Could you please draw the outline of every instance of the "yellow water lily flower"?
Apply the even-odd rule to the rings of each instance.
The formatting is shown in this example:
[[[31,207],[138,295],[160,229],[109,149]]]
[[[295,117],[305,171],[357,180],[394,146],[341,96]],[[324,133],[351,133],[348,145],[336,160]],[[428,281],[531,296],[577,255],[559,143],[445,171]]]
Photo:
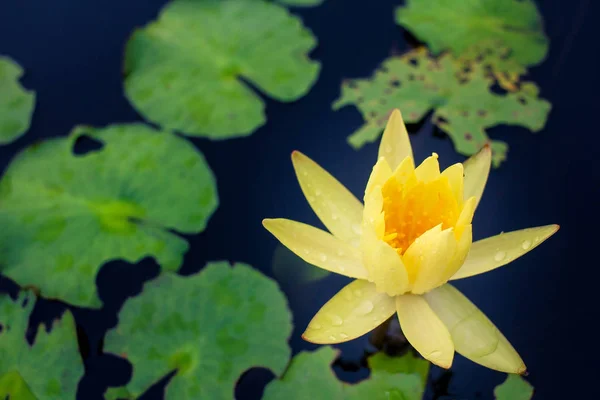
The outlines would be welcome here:
[[[393,110],[379,146],[379,158],[372,171],[364,194],[364,206],[338,181],[313,161],[299,152],[292,153],[292,161],[302,190],[313,210],[331,233],[299,222],[285,219],[264,219],[263,224],[281,243],[310,264],[355,279],[325,304],[314,317],[302,337],[311,343],[328,344],[345,342],[366,334],[397,313],[403,333],[411,344],[424,358],[444,368],[451,367],[455,351],[475,362],[492,369],[510,373],[523,373],[527,370],[519,354],[489,319],[448,281],[469,277],[498,268],[529,252],[557,231],[558,225],[543,226],[505,233],[472,243],[472,217],[484,190],[490,169],[491,151],[487,146],[464,163],[455,164],[440,172],[436,153],[415,168],[409,139],[400,111]]]

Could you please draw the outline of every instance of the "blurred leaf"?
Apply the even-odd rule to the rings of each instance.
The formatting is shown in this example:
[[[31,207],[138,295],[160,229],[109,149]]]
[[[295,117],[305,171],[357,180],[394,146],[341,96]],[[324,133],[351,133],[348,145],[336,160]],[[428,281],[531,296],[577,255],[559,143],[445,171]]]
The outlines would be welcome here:
[[[236,382],[242,373],[251,367],[258,366],[270,369],[278,376],[283,372],[292,352],[286,342],[292,330],[291,317],[285,297],[273,281],[245,264],[237,264],[232,267],[226,262],[214,262],[207,265],[199,274],[185,278],[174,274],[165,274],[147,285],[141,295],[128,301],[119,314],[119,323],[115,329],[108,332],[105,342],[105,351],[125,356],[133,365],[133,377],[125,388],[108,389],[106,399],[126,398],[134,399],[172,371],[177,371],[165,389],[165,400],[208,399],[232,399]]]
[[[277,400],[281,399],[292,400],[318,399],[337,400],[421,400],[421,392],[422,382],[417,374],[394,374],[380,370],[372,370],[371,377],[356,384],[350,385],[338,380],[330,365],[335,360],[337,352],[329,346],[324,346],[313,352],[302,352],[295,356],[283,377],[270,383],[265,390],[263,400]]]
[[[34,108],[35,100],[35,93],[31,91],[27,91],[19,84],[19,80],[23,74],[23,70],[19,65],[9,58],[0,56],[0,144],[7,144],[15,140],[24,134],[29,128]]]
[[[55,298],[80,306],[98,307],[102,304],[96,293],[95,280],[98,271],[103,263],[120,258],[133,263],[152,255],[165,270],[177,270],[188,247],[187,242],[171,230],[189,234],[203,231],[218,202],[214,177],[202,155],[187,141],[169,133],[159,132],[141,124],[111,126],[101,129],[78,127],[66,138],[55,139],[31,146],[15,157],[0,182],[0,272],[22,285],[38,287],[44,297]],[[73,148],[83,136],[102,142],[103,149],[81,155],[73,155]]]
[[[281,283],[299,285],[317,281],[330,275],[330,272],[307,263],[283,245],[277,245],[272,260],[272,269],[276,279]]]
[[[534,389],[531,385],[520,376],[513,374],[509,374],[505,382],[497,386],[494,391],[495,399],[498,400],[529,400],[533,397]]]
[[[430,367],[430,363],[426,360],[420,357],[414,356],[412,352],[410,351],[399,357],[393,357],[381,352],[376,353],[368,358],[368,362],[369,368],[373,371],[380,371],[392,374],[418,374],[422,385],[421,388],[421,394],[424,393],[428,377]]]
[[[265,123],[264,102],[244,81],[279,101],[292,101],[304,96],[316,80],[320,69],[319,63],[309,59],[307,55],[316,45],[316,40],[297,18],[290,15],[286,9],[276,4],[260,0],[202,0],[173,0],[163,9],[158,20],[134,32],[127,45],[125,61],[125,90],[130,101],[145,118],[171,130],[177,130],[189,135],[221,139],[248,135]]]
[[[323,3],[324,0],[275,0],[278,2],[284,5],[300,7],[308,7],[317,6]]]
[[[398,57],[387,58],[371,79],[357,79],[343,83],[341,96],[333,105],[334,110],[353,103],[358,108],[367,122],[349,137],[349,144],[358,149],[366,143],[375,141],[381,134],[392,109],[399,107],[407,124],[419,122],[433,108],[433,122],[451,137],[457,152],[466,156],[474,154],[490,141],[484,129],[503,124],[520,125],[539,132],[544,126],[551,106],[548,101],[538,98],[538,88],[534,83],[522,82],[517,90],[503,94],[497,94],[490,90],[494,80],[486,71],[485,66],[479,63],[466,63],[447,54],[434,59],[422,48]],[[504,142],[491,141],[494,165],[498,167],[505,158],[508,146]]]
[[[32,346],[28,344],[25,337],[31,313],[36,301],[35,296],[32,292],[22,291],[15,302],[7,294],[0,294],[0,399],[23,400],[64,400],[75,399],[78,383],[84,372],[84,366],[79,354],[76,330],[72,314],[67,310],[61,320],[54,322],[49,333],[43,328],[36,329],[37,333]]]
[[[511,50],[512,57],[523,66],[536,65],[544,59],[548,50],[549,44],[543,28],[543,21],[533,0],[475,0],[458,2],[450,0],[407,0],[407,5],[396,10],[396,21],[414,34],[417,38],[426,43],[435,55],[449,48],[455,55],[460,55],[471,46],[482,40],[500,41]]]

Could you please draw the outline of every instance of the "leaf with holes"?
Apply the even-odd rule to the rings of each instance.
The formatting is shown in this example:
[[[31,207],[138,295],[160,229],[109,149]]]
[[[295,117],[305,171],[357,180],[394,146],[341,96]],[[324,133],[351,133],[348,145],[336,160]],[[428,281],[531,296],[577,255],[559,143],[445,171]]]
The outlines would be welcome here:
[[[22,291],[15,301],[5,294],[0,294],[0,399],[33,400],[75,399],[78,383],[84,373],[84,367],[78,349],[77,337],[73,315],[67,310],[60,320],[55,322],[49,332],[42,327],[37,328],[33,344],[29,345],[25,337],[31,313],[36,300],[32,292]]]
[[[133,365],[133,377],[125,387],[108,389],[106,399],[128,398],[134,399],[171,372],[177,371],[165,389],[165,400],[210,399],[233,399],[235,382],[245,370],[255,366],[267,367],[277,375],[282,373],[289,359],[291,351],[287,343],[292,327],[286,298],[273,281],[247,265],[237,264],[232,267],[226,262],[212,262],[199,273],[188,278],[168,273],[147,284],[141,295],[128,301],[119,314],[119,323],[115,329],[108,332],[105,342],[105,351],[125,356]]]
[[[495,388],[494,393],[496,400],[529,400],[533,397],[534,389],[530,384],[521,377],[513,374],[509,374],[506,380]]]
[[[543,21],[533,0],[475,0],[458,2],[451,0],[408,0],[406,6],[396,9],[396,22],[410,31],[418,38],[426,43],[433,53],[437,54],[449,48],[457,57],[471,46],[482,40],[497,41],[502,42],[511,52],[512,57],[520,64],[526,66],[539,64],[546,56],[549,44],[543,28]]]
[[[502,141],[490,141],[484,129],[503,124],[523,126],[535,132],[543,128],[551,106],[549,102],[538,97],[538,88],[533,83],[522,82],[517,90],[503,94],[494,93],[491,89],[493,82],[483,64],[471,63],[466,64],[447,53],[438,58],[433,58],[422,48],[398,57],[386,59],[371,79],[358,79],[343,83],[341,96],[333,105],[334,110],[352,104],[357,106],[367,122],[349,137],[349,144],[358,149],[366,143],[375,141],[381,134],[392,109],[400,108],[407,123],[416,123],[423,119],[427,113],[433,110],[433,122],[451,138],[458,153],[468,156],[474,154],[487,143],[491,143],[494,164],[497,168],[505,158],[508,146]]]
[[[125,60],[125,91],[130,101],[145,118],[166,128],[190,135],[221,139],[248,135],[265,123],[264,103],[259,96],[249,85],[280,101],[293,101],[305,95],[317,78],[320,68],[319,64],[306,56],[316,46],[316,40],[297,18],[292,16],[281,6],[261,0],[207,0],[203,1],[173,0],[163,9],[158,20],[134,32],[127,45]]]
[[[5,57],[0,57],[0,144],[7,144],[15,140],[24,134],[29,128],[35,102],[35,93],[31,91],[27,91],[19,84],[19,80],[23,74],[23,70],[19,65],[9,58]]]
[[[324,346],[313,352],[302,352],[295,356],[283,377],[270,383],[265,390],[263,400],[276,400],[283,399],[292,400],[317,399],[340,400],[359,400],[363,399],[378,400],[398,399],[409,400],[420,400],[422,396],[422,381],[418,374],[396,374],[381,370],[373,370],[370,378],[353,385],[350,385],[338,380],[331,366],[336,357],[337,353],[332,347]]]
[[[214,177],[203,156],[187,141],[169,133],[156,131],[142,124],[112,125],[102,129],[78,127],[66,138],[54,139],[29,147],[15,158],[0,181],[0,272],[23,286],[36,286],[44,297],[55,298],[80,306],[101,307],[95,286],[96,274],[104,262],[120,259],[135,263],[145,256],[153,256],[165,270],[177,270],[189,245],[171,230],[191,234],[203,231],[218,202]],[[103,149],[81,155],[72,154],[77,140],[86,136],[102,143]]]
[[[418,356],[414,356],[410,350],[407,353],[399,357],[393,357],[381,352],[376,353],[368,358],[368,366],[373,371],[380,371],[392,374],[416,374],[420,377],[421,385],[421,393],[424,393],[430,367],[430,362]]]

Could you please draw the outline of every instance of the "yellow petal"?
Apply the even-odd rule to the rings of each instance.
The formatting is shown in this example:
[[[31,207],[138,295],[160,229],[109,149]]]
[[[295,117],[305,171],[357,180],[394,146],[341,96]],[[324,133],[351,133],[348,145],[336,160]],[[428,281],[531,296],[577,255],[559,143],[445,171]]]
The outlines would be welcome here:
[[[382,157],[377,162],[373,168],[366,187],[365,194],[365,200],[374,187],[381,186],[391,177],[392,171],[386,159]]]
[[[524,373],[526,368],[521,358],[512,346],[502,334],[486,316],[471,302],[455,288],[448,283],[427,293],[423,296],[440,319],[447,327],[451,335],[456,351],[472,361],[492,369],[509,373]]]
[[[491,163],[491,148],[486,144],[479,152],[468,159],[464,163],[464,198],[475,197],[475,206],[476,208],[481,198],[489,175]]]
[[[333,235],[348,242],[355,241],[360,237],[360,226],[362,218],[362,203],[336,179],[312,160],[298,151],[293,151],[292,160],[300,186],[310,205],[322,222]]]
[[[328,344],[345,342],[361,336],[371,331],[389,318],[395,311],[395,303],[393,298],[377,291],[374,284],[361,280],[356,280],[346,286],[325,304],[313,318],[302,336],[306,341],[319,344]]]
[[[381,190],[381,186],[377,186],[365,196],[365,205],[363,210],[362,231],[363,232],[369,229],[375,230],[377,233],[377,237],[380,238],[383,236],[385,228],[385,222],[381,223],[383,204],[383,195]]]
[[[406,185],[408,181],[412,179],[414,181],[412,185],[416,184],[416,178],[414,172],[415,171],[414,164],[412,157],[408,157],[402,160],[393,173],[393,175],[399,185],[402,186]]]
[[[358,249],[326,232],[306,224],[286,219],[264,219],[263,226],[276,237],[281,243],[307,262],[323,269],[350,277],[367,279],[367,272],[362,263],[362,255]]]
[[[409,342],[424,358],[441,367],[447,369],[451,367],[454,355],[454,346],[449,331],[422,296],[408,294],[396,297],[396,307],[401,328],[406,338]]]
[[[408,272],[412,287],[411,291],[416,294],[421,294],[443,283],[444,274],[451,264],[454,256],[457,250],[457,243],[452,229],[441,230],[441,224],[424,233],[413,242],[406,251],[402,258]]]
[[[559,225],[548,225],[539,227],[525,229],[501,234],[478,241],[472,244],[471,249],[463,265],[451,279],[460,279],[487,272],[507,264],[530,251],[554,234],[559,229]]]
[[[457,163],[445,169],[440,175],[447,177],[451,188],[455,196],[458,206],[461,208],[464,200],[463,196],[464,190],[464,177],[463,164]]]
[[[466,226],[471,224],[474,214],[476,206],[476,200],[473,196],[469,198],[464,204],[458,219],[455,225],[455,235],[458,240],[461,236],[465,227]]]
[[[433,155],[427,158],[415,169],[415,173],[419,181],[426,183],[434,180],[439,178],[440,174],[439,164],[438,159],[438,155],[433,152]]]
[[[413,158],[412,150],[409,138],[401,113],[398,109],[394,109],[391,114],[383,134],[380,144],[378,158],[385,157],[392,170],[395,169],[407,156]]]

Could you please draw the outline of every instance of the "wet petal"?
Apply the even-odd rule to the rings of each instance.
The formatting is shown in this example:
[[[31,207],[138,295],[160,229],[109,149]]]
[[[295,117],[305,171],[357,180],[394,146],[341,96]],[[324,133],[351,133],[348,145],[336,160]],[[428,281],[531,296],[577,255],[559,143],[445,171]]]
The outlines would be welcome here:
[[[348,242],[358,239],[360,235],[360,226],[362,218],[362,205],[359,200],[338,181],[311,159],[295,150],[292,154],[292,160],[300,186],[310,205],[322,222],[333,235]]]
[[[404,254],[402,258],[408,272],[410,281],[413,282],[411,291],[417,294],[421,294],[441,284],[445,273],[450,265],[457,250],[457,243],[452,229],[441,230],[441,224],[424,233],[413,242]]]
[[[365,199],[369,196],[370,192],[377,186],[382,186],[392,175],[392,171],[388,163],[385,158],[381,157],[374,166],[368,181],[365,192]]]
[[[532,250],[559,230],[559,225],[548,225],[539,227],[525,229],[501,234],[478,241],[472,244],[471,249],[463,265],[451,279],[460,279],[487,272],[507,264]]]
[[[463,164],[457,163],[445,169],[441,174],[441,175],[446,177],[455,196],[457,203],[461,207],[464,200],[463,196],[464,190],[464,177]]]
[[[476,208],[481,198],[489,175],[491,163],[491,149],[487,144],[476,154],[472,156],[464,162],[464,198],[475,197],[475,206]]]
[[[430,182],[439,178],[440,174],[439,164],[438,159],[438,155],[433,152],[433,155],[427,158],[414,170],[418,180],[425,183]]]
[[[361,280],[356,280],[346,286],[325,304],[313,318],[302,336],[305,340],[312,343],[323,344],[339,343],[351,340],[366,334],[388,319],[396,310],[394,298],[377,291],[374,284]]]
[[[458,219],[455,225],[455,235],[458,240],[461,236],[465,227],[466,226],[471,224],[474,214],[476,206],[476,200],[473,196],[469,198],[464,204]]]
[[[406,157],[413,157],[412,149],[409,138],[401,113],[398,109],[394,109],[391,114],[383,134],[380,144],[378,158],[385,157],[392,170],[396,168]]]
[[[367,279],[367,272],[362,263],[362,255],[358,249],[326,232],[306,224],[286,219],[265,219],[262,224],[270,232],[284,245],[305,261],[316,266],[332,272],[355,278]]]
[[[424,358],[437,365],[447,369],[451,367],[454,354],[454,346],[449,331],[422,296],[408,294],[396,297],[396,307],[402,331],[410,343]]]
[[[502,334],[486,316],[471,302],[453,286],[447,284],[424,294],[425,298],[433,310],[447,327],[453,340],[456,351],[472,361],[492,369],[509,373],[524,373],[526,368],[521,358],[512,346]]]

